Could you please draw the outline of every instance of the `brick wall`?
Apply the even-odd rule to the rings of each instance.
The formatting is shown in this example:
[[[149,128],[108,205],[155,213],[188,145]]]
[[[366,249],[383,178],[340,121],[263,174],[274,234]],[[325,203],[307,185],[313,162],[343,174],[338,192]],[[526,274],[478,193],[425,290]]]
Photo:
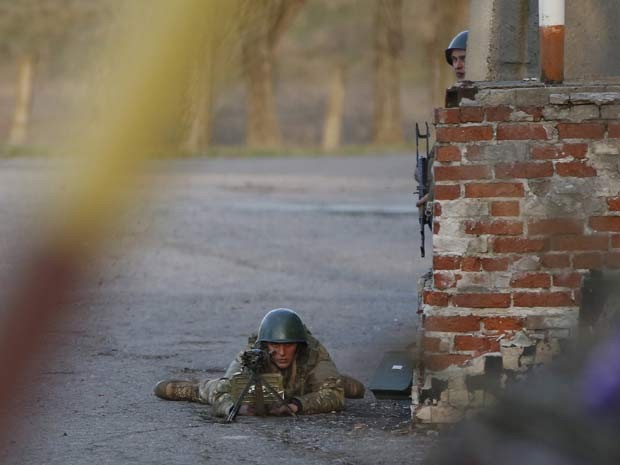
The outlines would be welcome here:
[[[571,336],[578,325],[582,280],[591,269],[612,270],[620,268],[620,86],[543,87],[534,83],[515,86],[472,88],[458,91],[463,97],[457,107],[437,109],[435,113],[436,135],[435,189],[432,279],[426,281],[422,294],[424,369],[414,390],[414,405],[418,421],[451,421],[469,407],[479,407],[493,400],[488,389],[472,387],[471,379],[481,375],[494,376],[502,386],[535,365],[548,362],[560,349],[562,340]]]

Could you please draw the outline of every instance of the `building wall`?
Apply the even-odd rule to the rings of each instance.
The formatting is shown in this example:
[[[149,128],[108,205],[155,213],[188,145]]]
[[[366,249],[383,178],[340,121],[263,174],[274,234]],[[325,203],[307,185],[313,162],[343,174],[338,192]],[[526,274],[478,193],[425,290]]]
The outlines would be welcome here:
[[[533,83],[516,86],[486,85],[459,89],[459,95],[467,95],[457,107],[438,109],[435,117],[436,131],[435,192],[433,246],[433,275],[424,285],[422,306],[424,369],[416,373],[414,404],[417,420],[433,422],[452,421],[470,407],[479,407],[494,401],[492,391],[482,387],[482,378],[499,387],[520,377],[532,367],[549,362],[578,327],[582,282],[591,270],[620,270],[620,85],[546,87]]]
[[[472,0],[470,11],[470,39],[468,43],[468,55],[467,74],[469,79],[476,81],[486,80],[497,81],[520,80],[526,78],[539,77],[538,24],[538,0]],[[598,80],[610,76],[620,76],[620,55],[616,50],[620,43],[620,30],[617,26],[620,20],[620,4],[615,0],[566,0],[565,81]]]

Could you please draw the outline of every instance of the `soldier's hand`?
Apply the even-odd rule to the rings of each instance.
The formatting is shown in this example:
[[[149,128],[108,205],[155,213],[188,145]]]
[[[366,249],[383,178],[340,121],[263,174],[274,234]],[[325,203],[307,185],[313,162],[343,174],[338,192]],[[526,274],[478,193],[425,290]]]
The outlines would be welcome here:
[[[253,406],[249,404],[243,404],[240,408],[238,412],[238,415],[249,416],[255,416],[256,412],[254,406]]]
[[[293,403],[289,403],[287,408],[287,405],[274,405],[269,411],[269,415],[280,416],[287,416],[298,411],[297,405]]]
[[[427,202],[429,198],[429,194],[428,193],[426,194],[416,202],[416,206],[419,207],[420,207],[424,206]]]

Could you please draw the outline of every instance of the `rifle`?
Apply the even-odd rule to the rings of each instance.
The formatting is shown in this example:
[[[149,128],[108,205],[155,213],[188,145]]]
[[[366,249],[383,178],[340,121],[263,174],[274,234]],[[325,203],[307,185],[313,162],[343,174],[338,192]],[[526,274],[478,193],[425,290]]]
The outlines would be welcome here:
[[[226,423],[234,421],[244,401],[252,391],[257,415],[266,415],[266,404],[271,404],[276,403],[280,405],[286,405],[293,417],[297,415],[288,407],[288,403],[278,392],[272,385],[269,380],[274,380],[274,376],[279,376],[281,375],[259,374],[268,365],[270,356],[265,350],[256,348],[245,351],[241,356],[242,367],[242,373],[238,380],[247,380],[226,419]]]
[[[419,128],[418,123],[416,123],[416,176],[418,183],[417,191],[419,200],[430,192],[430,185],[428,177],[428,166],[430,153],[429,150],[429,143],[430,133],[428,123],[425,123],[426,130],[425,134],[421,134]],[[426,204],[419,207],[419,218],[421,241],[420,249],[422,257],[425,257],[425,232],[424,228],[426,224],[432,230],[432,206],[430,202],[426,202]],[[419,154],[419,139],[424,139],[426,143],[425,157]]]

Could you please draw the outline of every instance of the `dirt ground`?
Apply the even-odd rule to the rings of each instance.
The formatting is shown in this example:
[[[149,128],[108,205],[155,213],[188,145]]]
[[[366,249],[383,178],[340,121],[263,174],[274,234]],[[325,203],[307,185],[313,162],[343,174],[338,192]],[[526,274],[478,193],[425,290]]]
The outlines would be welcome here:
[[[74,293],[75,310],[70,322],[48,329],[48,351],[37,358],[38,373],[29,381],[33,389],[26,399],[15,397],[19,417],[0,453],[2,463],[29,464],[127,463],[365,464],[419,463],[435,439],[434,432],[412,429],[408,401],[377,400],[369,391],[364,399],[347,402],[346,412],[293,418],[241,418],[231,425],[211,416],[209,406],[160,400],[151,394],[156,381],[169,377],[208,378],[220,376],[267,310],[281,306],[295,309],[318,338],[327,346],[340,370],[368,383],[385,351],[410,349],[416,334],[416,278],[430,267],[429,259],[420,259],[413,176],[415,160],[410,154],[335,158],[312,157],[249,159],[194,159],[153,163],[141,179],[140,195],[96,263],[92,263],[89,283]],[[35,159],[0,160],[0,272],[7,277],[19,266],[20,254],[12,244],[33,234],[45,199],[63,189],[62,183],[50,183],[48,175],[59,172],[53,163]]]

